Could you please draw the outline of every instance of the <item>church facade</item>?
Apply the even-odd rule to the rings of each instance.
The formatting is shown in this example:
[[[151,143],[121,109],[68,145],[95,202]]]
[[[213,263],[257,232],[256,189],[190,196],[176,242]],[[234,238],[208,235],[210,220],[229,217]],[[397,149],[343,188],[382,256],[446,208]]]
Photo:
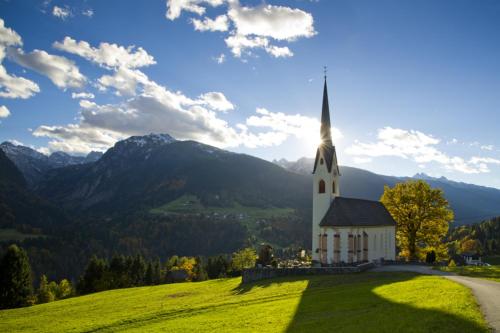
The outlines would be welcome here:
[[[340,195],[340,171],[338,164],[335,147],[332,141],[327,85],[325,76],[321,121],[321,142],[317,149],[313,172],[312,258],[314,262],[321,263],[321,265],[338,265],[380,260],[395,260],[396,248],[395,234],[396,223],[382,203],[368,200],[342,197]]]

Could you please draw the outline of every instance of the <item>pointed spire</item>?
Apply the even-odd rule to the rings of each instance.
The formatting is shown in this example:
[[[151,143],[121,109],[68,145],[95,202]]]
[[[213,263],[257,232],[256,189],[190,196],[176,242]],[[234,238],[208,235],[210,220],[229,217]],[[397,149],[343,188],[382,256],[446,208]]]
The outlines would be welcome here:
[[[327,88],[326,75],[326,69],[325,72],[324,81],[323,102],[322,106],[321,125],[321,129],[320,131],[322,144],[332,145],[331,130],[330,116],[328,98]]]

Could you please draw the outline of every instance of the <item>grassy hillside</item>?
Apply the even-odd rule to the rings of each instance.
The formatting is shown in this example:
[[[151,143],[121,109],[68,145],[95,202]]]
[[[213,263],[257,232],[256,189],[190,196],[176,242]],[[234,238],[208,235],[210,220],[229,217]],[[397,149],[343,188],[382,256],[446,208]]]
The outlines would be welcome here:
[[[263,219],[275,217],[285,217],[294,213],[294,209],[290,208],[280,208],[268,207],[264,208],[244,206],[238,203],[234,203],[233,205],[228,207],[206,206],[202,203],[198,197],[191,195],[185,195],[177,199],[159,207],[151,209],[151,212],[155,214],[198,214],[223,216],[233,216],[240,220],[254,222],[260,219]]]
[[[410,273],[364,273],[353,275],[277,279],[241,286],[239,278],[215,280],[198,283],[176,284],[109,291],[22,309],[0,311],[0,331],[5,332],[125,332],[190,331],[199,332],[374,332],[488,332],[485,323],[469,290],[451,281],[435,276],[421,276]]]

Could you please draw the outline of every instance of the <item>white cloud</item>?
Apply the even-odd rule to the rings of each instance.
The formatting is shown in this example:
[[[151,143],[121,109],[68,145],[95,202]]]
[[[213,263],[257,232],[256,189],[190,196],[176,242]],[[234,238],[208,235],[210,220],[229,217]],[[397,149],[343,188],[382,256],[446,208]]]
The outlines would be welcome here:
[[[265,49],[269,46],[269,41],[267,38],[257,37],[248,37],[241,35],[231,35],[225,39],[226,46],[227,45],[235,57],[241,57],[243,52],[248,49],[259,48]]]
[[[9,110],[6,106],[2,105],[0,107],[0,118],[6,118],[10,115],[10,111]]]
[[[232,110],[234,109],[234,105],[225,97],[225,95],[219,92],[207,92],[209,93],[202,94],[199,98],[203,104],[207,105],[213,109],[219,111],[227,111]]]
[[[73,61],[61,56],[51,55],[44,51],[35,49],[35,50],[29,53],[24,53],[20,48],[10,48],[8,51],[8,58],[20,65],[33,70],[48,77],[58,88],[75,88],[82,87],[86,82],[85,75],[81,74],[78,68]]]
[[[64,151],[70,153],[87,153],[93,150],[98,151],[104,151],[114,144],[116,141],[124,138],[124,136],[107,130],[74,124],[70,124],[66,126],[41,126],[34,131],[33,135],[37,137],[45,137],[54,138],[49,143],[49,148],[44,150],[47,153],[51,151]]]
[[[101,66],[109,68],[125,67],[132,69],[157,64],[153,57],[146,52],[143,48],[132,46],[125,47],[114,44],[105,43],[105,42],[99,44],[99,47],[92,47],[87,41],[77,41],[68,36],[61,42],[56,42],[52,45],[58,49],[66,52],[78,55]]]
[[[494,146],[492,145],[481,145],[480,148],[481,150],[492,151],[494,150]]]
[[[94,13],[93,9],[87,9],[82,11],[82,15],[86,16],[90,18],[93,17]]]
[[[88,109],[97,107],[97,104],[93,102],[86,99],[83,99],[79,101],[79,103],[80,107],[84,109]]]
[[[41,90],[36,83],[28,79],[8,74],[2,63],[5,57],[7,47],[18,46],[22,46],[22,40],[18,33],[10,28],[5,27],[3,19],[0,19],[0,97],[5,98],[20,98],[25,99],[30,97],[39,92]]]
[[[204,7],[199,4],[206,4],[210,5],[214,7],[222,5],[226,1],[222,0],[167,0],[166,4],[167,6],[167,10],[166,17],[171,20],[173,20],[179,17],[182,11],[191,12],[199,15],[203,15],[206,11],[205,7]]]
[[[95,97],[95,95],[91,93],[81,92],[82,93],[77,93],[73,92],[71,96],[74,99],[94,99]]]
[[[225,54],[223,53],[222,52],[219,56],[212,58],[219,64],[221,64],[225,62],[226,58]]]
[[[356,157],[371,158],[385,156],[392,156],[412,160],[420,165],[433,162],[440,164],[446,169],[460,172],[470,174],[489,172],[487,164],[497,164],[495,159],[474,157],[468,160],[457,156],[450,156],[439,150],[435,147],[440,143],[440,140],[434,137],[415,130],[405,130],[386,127],[378,130],[377,141],[372,143],[366,143],[356,142],[345,150],[347,153]]]
[[[17,98],[26,99],[32,96],[40,91],[39,86],[34,82],[30,80],[20,77],[13,75],[9,75],[6,71],[4,67],[0,64],[0,97],[5,98]]]
[[[71,16],[72,16],[71,10],[66,6],[64,7],[54,6],[52,11],[52,15],[61,19],[64,20]]]
[[[292,41],[302,37],[310,38],[316,34],[313,24],[313,18],[311,14],[301,10],[282,6],[264,5],[253,7],[243,7],[239,5],[238,1],[234,1],[228,11],[228,15],[234,23],[236,27],[237,34],[247,36],[252,35],[264,37],[270,37],[277,40],[283,40]]]
[[[104,75],[98,79],[98,83],[100,90],[106,91],[105,90],[110,87],[116,89],[117,95],[135,95],[138,84],[147,84],[149,81],[148,77],[142,72],[139,70],[130,69],[123,67],[117,69],[113,75]]]
[[[13,30],[10,28],[5,27],[4,20],[0,18],[0,46],[11,46],[22,45],[22,40],[20,36]]]
[[[112,145],[115,141],[133,135],[143,135],[149,133],[168,133],[179,139],[190,139],[221,147],[234,147],[242,145],[249,147],[260,147],[280,144],[290,136],[305,138],[318,136],[319,123],[317,119],[296,115],[286,115],[282,113],[273,113],[264,109],[257,109],[257,114],[247,119],[246,124],[231,125],[220,116],[226,111],[233,110],[234,106],[222,92],[207,92],[193,99],[178,91],[173,91],[149,79],[147,75],[135,67],[148,64],[152,61],[140,62],[133,60],[127,56],[120,56],[118,61],[116,56],[108,54],[101,56],[97,50],[104,47],[94,48],[84,41],[77,42],[66,37],[64,41],[58,45],[91,61],[99,64],[113,73],[98,78],[98,87],[102,90],[113,88],[118,96],[127,96],[118,103],[100,105],[87,99],[80,100],[80,114],[78,123],[61,126],[41,126],[32,133],[37,136],[50,138],[48,150],[61,150],[76,153],[86,153],[92,150],[102,150]],[[113,50],[130,50],[114,44]]]
[[[270,54],[277,58],[280,57],[289,57],[293,56],[293,51],[292,53],[288,47],[269,46],[271,47],[266,48],[266,51]]]
[[[246,121],[246,126],[256,128],[262,128],[269,129],[273,132],[282,133],[287,136],[293,136],[300,139],[305,139],[315,143],[319,140],[319,134],[320,122],[315,118],[304,116],[299,114],[291,115],[280,112],[271,112],[264,108],[256,108],[256,114],[249,117]],[[339,141],[343,136],[339,129],[334,127],[332,130],[332,137],[333,141]]]
[[[213,19],[206,17],[202,20],[196,19],[192,19],[191,21],[196,31],[227,31],[229,27],[228,19],[226,15],[221,15]]]
[[[229,31],[229,35],[225,38],[225,42],[235,57],[240,57],[244,54],[251,54],[251,49],[262,49],[274,57],[291,57],[294,53],[286,46],[273,45],[273,41],[291,42],[301,38],[312,38],[316,33],[314,26],[314,20],[312,15],[300,9],[283,6],[266,5],[254,6],[241,6],[238,0],[222,1],[170,0],[167,3],[167,17],[171,20],[178,18],[183,10],[200,15],[206,14],[205,4],[216,6],[227,4],[227,10],[226,14],[218,16],[214,19],[205,16],[203,20],[196,18],[190,20],[197,31]]]
[[[293,56],[293,54],[288,47],[281,47],[270,45],[268,38],[256,36],[252,37],[241,35],[231,35],[225,39],[225,43],[230,49],[234,56],[238,58],[242,56],[244,53],[251,54],[250,50],[255,49],[262,49],[276,58],[281,57],[289,57]]]

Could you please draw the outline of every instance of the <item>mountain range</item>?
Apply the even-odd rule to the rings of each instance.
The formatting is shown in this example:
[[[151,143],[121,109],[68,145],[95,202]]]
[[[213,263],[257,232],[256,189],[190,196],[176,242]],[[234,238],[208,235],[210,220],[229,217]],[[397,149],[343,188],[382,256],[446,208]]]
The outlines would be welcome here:
[[[95,162],[97,160],[102,156],[102,153],[93,151],[85,156],[74,156],[60,151],[54,152],[48,156],[37,151],[29,147],[18,145],[7,141],[0,144],[0,148],[7,156],[11,160],[15,163],[17,167],[23,174],[28,186],[31,187],[39,181],[40,181],[44,173],[50,169],[64,167],[70,165],[89,163]]]
[[[310,209],[310,177],[313,164],[313,158],[302,158],[296,161],[276,160],[271,163],[248,155],[233,153],[193,141],[178,141],[167,134],[153,134],[144,136],[135,136],[118,142],[104,154],[93,152],[86,156],[73,156],[58,151],[48,156],[27,147],[6,142],[2,143],[0,147],[21,172],[30,188],[39,196],[67,210],[85,213],[91,210],[93,214],[116,215],[162,206],[184,195],[195,195],[204,206],[230,207],[236,204],[249,207],[271,207],[299,209],[306,211]],[[475,223],[487,218],[500,215],[500,190],[487,187],[451,181],[444,177],[436,178],[421,174],[410,177],[397,177],[376,174],[362,169],[344,166],[341,170],[341,196],[378,200],[382,194],[385,185],[390,186],[409,179],[422,179],[428,182],[431,186],[441,188],[455,213],[456,224]]]
[[[83,158],[57,153],[47,156],[30,148],[6,143],[0,146],[0,248],[5,246],[10,229],[41,236],[24,239],[23,244],[33,261],[35,271],[47,273],[53,278],[77,276],[80,272],[82,264],[91,255],[109,256],[115,253],[132,254],[141,253],[146,256],[164,258],[173,255],[210,255],[233,252],[244,246],[254,246],[264,241],[276,247],[308,247],[311,237],[310,221],[312,200],[311,191],[312,159],[303,158],[293,163],[285,160],[270,162],[252,156],[230,152],[193,141],[178,141],[165,133],[131,137],[118,142],[101,156],[95,153]],[[341,168],[341,196],[379,200],[384,188],[409,179],[425,179],[431,186],[442,188],[455,214],[455,225],[478,222],[500,214],[500,190],[417,174],[413,177],[396,177],[380,175],[364,170],[345,166]]]

